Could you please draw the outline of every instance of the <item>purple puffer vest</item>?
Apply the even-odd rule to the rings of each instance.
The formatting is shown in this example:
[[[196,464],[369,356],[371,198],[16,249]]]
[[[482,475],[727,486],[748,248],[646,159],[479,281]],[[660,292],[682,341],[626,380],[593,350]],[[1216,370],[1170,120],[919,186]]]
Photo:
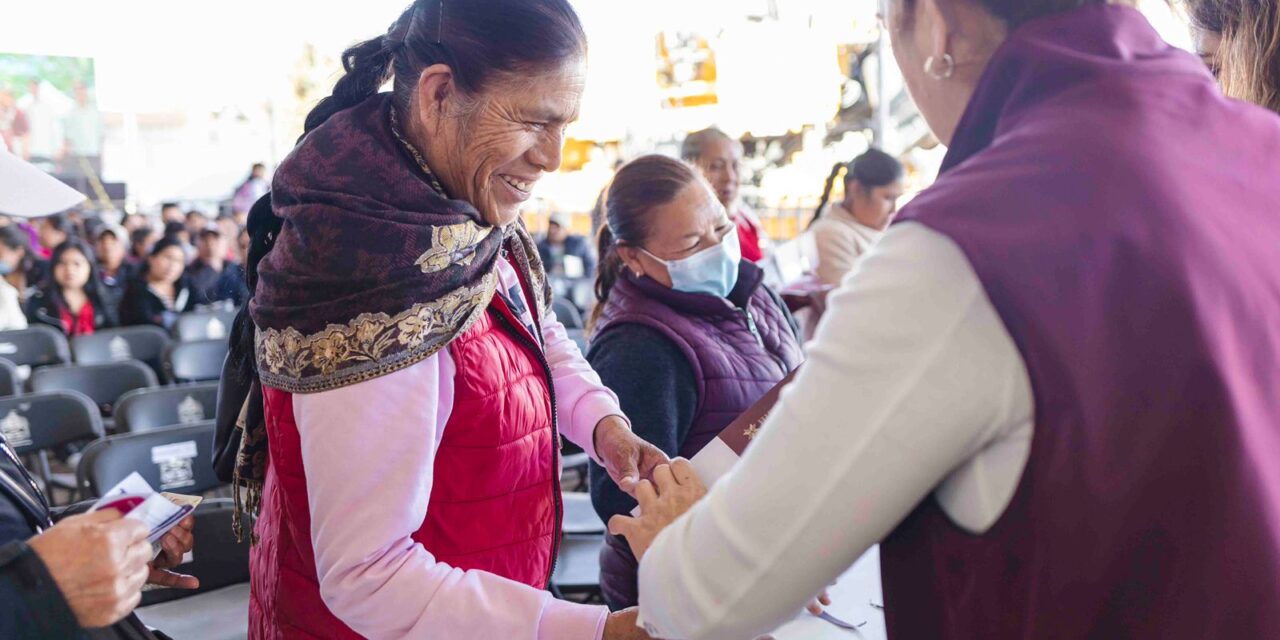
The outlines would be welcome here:
[[[1280,638],[1280,176],[1280,119],[1262,109],[1224,99],[1199,60],[1165,44],[1137,10],[1099,5],[1029,22],[1011,33],[986,70],[954,137],[939,180],[904,209],[902,219],[922,223],[952,239],[966,255],[1026,363],[1035,399],[1035,427],[1029,459],[1011,504],[991,529],[977,536],[957,528],[929,497],[883,543],[881,553],[887,623],[891,638]]]
[[[729,297],[739,307],[719,297],[674,291],[646,278],[636,278],[626,271],[612,289],[596,326],[596,337],[624,324],[638,324],[660,332],[682,351],[692,367],[699,398],[691,427],[678,453],[687,459],[698,452],[735,419],[804,361],[801,344],[780,301],[762,283],[763,271],[745,260],[740,263],[739,282]],[[600,555],[602,588],[611,607],[631,606],[637,603],[637,562],[624,540],[609,535]]]

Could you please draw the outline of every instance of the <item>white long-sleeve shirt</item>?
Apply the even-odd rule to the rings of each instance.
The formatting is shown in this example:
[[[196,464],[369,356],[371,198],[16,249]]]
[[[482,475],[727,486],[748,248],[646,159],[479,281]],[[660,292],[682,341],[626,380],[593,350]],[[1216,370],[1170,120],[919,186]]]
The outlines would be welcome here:
[[[652,635],[675,640],[736,640],[765,634],[789,619],[932,493],[955,524],[978,534],[993,525],[1012,498],[1029,455],[1034,403],[1025,363],[965,256],[951,240],[917,223],[904,223],[891,228],[834,292],[801,371],[782,397],[744,457],[703,499],[656,538],[639,567],[640,621]]]
[[[434,457],[453,409],[455,364],[447,349],[406,369],[370,381],[316,394],[295,394],[291,397],[300,440],[311,518],[311,534],[322,598],[333,613],[354,630],[368,638],[430,638],[444,640],[598,640],[603,632],[607,609],[556,600],[547,592],[483,571],[464,571],[437,561],[431,551],[409,537],[420,528],[428,511],[433,479]],[[558,420],[564,435],[596,459],[592,435],[599,420],[621,413],[616,396],[605,388],[554,315],[544,322],[542,335],[557,397]],[[504,291],[519,284],[513,268],[500,260],[499,275]],[[372,427],[379,436],[368,436]]]

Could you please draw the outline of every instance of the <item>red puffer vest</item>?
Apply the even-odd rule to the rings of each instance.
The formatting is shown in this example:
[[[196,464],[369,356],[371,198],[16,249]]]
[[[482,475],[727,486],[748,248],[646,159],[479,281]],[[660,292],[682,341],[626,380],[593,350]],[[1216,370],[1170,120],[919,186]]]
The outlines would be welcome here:
[[[425,521],[413,537],[445,564],[466,570],[483,570],[543,589],[548,582],[559,541],[561,511],[554,401],[540,348],[497,295],[487,314],[448,347],[456,365],[454,406],[436,456],[432,492]],[[254,638],[360,638],[329,610],[321,599],[311,538],[308,499],[291,394],[266,387],[264,397],[270,457],[256,532],[259,538],[251,553],[252,596],[250,603],[250,636]]]

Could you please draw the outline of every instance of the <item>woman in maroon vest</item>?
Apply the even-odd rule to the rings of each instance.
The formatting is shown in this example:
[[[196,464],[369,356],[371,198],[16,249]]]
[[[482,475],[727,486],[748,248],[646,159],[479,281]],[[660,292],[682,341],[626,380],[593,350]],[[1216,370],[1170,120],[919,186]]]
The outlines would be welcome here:
[[[705,180],[687,163],[657,155],[640,158],[618,170],[607,195],[607,224],[600,233],[596,315],[589,360],[606,385],[618,395],[623,410],[635,421],[637,434],[671,456],[692,456],[796,367],[803,360],[796,325],[778,295],[763,284],[763,272],[740,254],[734,223]],[[616,609],[636,605],[636,560],[621,538],[610,538],[601,553],[602,585],[607,602]],[[619,490],[601,466],[591,465],[591,499],[603,520],[635,509],[635,499]]]
[[[1138,10],[1097,0],[892,0],[886,19],[895,54],[914,100],[948,152],[937,182],[912,201],[855,273],[835,293],[796,380],[784,392],[739,465],[672,526],[658,534],[702,489],[684,461],[655,471],[656,488],[639,487],[641,519],[615,518],[611,529],[626,536],[640,557],[640,618],[656,637],[709,639],[756,637],[798,612],[805,601],[879,541],[886,624],[892,638],[1280,638],[1280,219],[1280,119],[1263,108],[1225,98],[1199,59],[1164,42]]]
[[[541,174],[558,170],[565,126],[575,118],[583,86],[586,44],[578,19],[566,0],[417,0],[385,34],[345,52],[346,74],[307,118],[305,135],[275,173],[270,206],[254,206],[250,262],[252,323],[236,327],[238,369],[256,380],[239,412],[240,442],[234,475],[255,514],[249,635],[259,638],[613,639],[641,636],[633,614],[554,600],[547,591],[558,553],[562,511],[559,481],[559,428],[628,489],[667,457],[632,434],[614,395],[604,387],[549,310],[547,282],[536,249],[517,215]],[[391,79],[391,93],[377,93]]]

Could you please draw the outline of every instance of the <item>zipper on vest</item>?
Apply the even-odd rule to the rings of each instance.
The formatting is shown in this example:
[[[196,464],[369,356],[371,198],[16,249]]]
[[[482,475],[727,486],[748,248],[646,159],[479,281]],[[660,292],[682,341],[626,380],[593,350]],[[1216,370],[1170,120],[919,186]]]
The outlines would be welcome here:
[[[746,321],[748,329],[755,338],[758,344],[762,349],[779,367],[785,375],[791,372],[790,371],[784,360],[779,356],[771,351],[764,343],[762,335],[759,331],[758,327],[753,315],[748,308],[744,307],[739,309]]]
[[[506,314],[500,311],[496,314],[514,336],[532,350],[543,369],[547,384],[550,400],[553,441],[552,445],[553,453],[552,475],[554,486],[553,496],[555,511],[555,526],[553,530],[553,544],[550,565],[546,581],[546,588],[550,587],[557,563],[561,539],[563,512],[560,477],[560,453],[561,439],[558,427],[557,403],[552,372],[543,350],[534,339],[527,335],[527,330],[520,330]]]

